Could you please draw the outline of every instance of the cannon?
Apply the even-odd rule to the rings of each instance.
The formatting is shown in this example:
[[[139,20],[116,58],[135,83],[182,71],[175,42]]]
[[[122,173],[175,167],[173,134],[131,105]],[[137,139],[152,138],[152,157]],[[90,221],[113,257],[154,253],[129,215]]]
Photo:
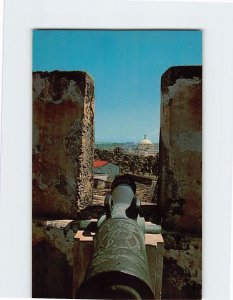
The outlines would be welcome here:
[[[153,223],[146,227],[145,219],[139,216],[140,200],[135,197],[136,190],[136,186],[130,177],[124,175],[116,178],[113,182],[111,188],[111,194],[105,197],[105,214],[101,216],[97,223],[96,234],[94,240],[94,252],[92,261],[87,271],[85,278],[77,292],[76,298],[81,299],[154,299],[154,294],[150,282],[146,250],[144,239],[145,232],[156,233],[161,233],[161,227]]]

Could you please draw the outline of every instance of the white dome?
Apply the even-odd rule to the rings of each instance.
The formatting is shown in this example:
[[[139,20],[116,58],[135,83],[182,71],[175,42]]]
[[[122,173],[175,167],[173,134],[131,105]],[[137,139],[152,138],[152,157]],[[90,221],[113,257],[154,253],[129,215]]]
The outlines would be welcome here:
[[[152,145],[152,142],[150,140],[146,138],[146,135],[145,135],[143,140],[140,141],[139,144],[144,145],[149,145],[147,144]]]

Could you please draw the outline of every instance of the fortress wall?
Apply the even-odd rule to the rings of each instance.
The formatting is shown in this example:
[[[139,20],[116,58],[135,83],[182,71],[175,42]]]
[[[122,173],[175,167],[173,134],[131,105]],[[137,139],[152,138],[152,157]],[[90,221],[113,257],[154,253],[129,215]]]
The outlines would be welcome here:
[[[84,72],[72,72],[55,71],[51,72],[33,72],[33,164],[33,201],[32,206],[33,212],[33,216],[64,218],[74,218],[79,210],[92,203],[93,177],[92,165],[93,159],[94,135],[94,91],[93,80]]]
[[[165,242],[163,286],[163,299],[182,299],[199,298],[201,294],[201,257],[202,211],[202,68],[199,66],[186,66],[184,67],[173,67],[167,70],[163,75],[161,81],[161,118],[159,180],[158,193],[158,204],[162,219],[162,228],[168,231],[163,235]]]
[[[33,130],[32,193],[32,211],[33,215],[32,230],[32,296],[42,298],[72,298],[73,278],[73,239],[77,229],[72,219],[78,219],[79,215],[88,205],[92,204],[93,184],[94,132],[94,88],[93,81],[87,73],[78,71],[72,72],[55,71],[51,72],[33,72]]]

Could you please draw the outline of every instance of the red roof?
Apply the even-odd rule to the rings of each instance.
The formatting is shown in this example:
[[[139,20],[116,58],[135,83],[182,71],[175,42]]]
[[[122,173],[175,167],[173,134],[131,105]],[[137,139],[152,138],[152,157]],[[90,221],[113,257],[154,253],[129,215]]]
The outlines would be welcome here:
[[[108,164],[110,163],[108,161],[96,160],[95,160],[93,165],[95,169],[96,168],[101,167]]]

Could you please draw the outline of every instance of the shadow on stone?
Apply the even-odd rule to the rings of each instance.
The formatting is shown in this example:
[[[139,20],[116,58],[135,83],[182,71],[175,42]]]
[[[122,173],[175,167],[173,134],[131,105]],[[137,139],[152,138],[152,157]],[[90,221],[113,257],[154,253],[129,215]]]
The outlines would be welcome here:
[[[65,255],[62,253],[49,242],[45,240],[43,240],[33,247],[32,254],[32,298],[72,298],[72,269],[66,259]]]

